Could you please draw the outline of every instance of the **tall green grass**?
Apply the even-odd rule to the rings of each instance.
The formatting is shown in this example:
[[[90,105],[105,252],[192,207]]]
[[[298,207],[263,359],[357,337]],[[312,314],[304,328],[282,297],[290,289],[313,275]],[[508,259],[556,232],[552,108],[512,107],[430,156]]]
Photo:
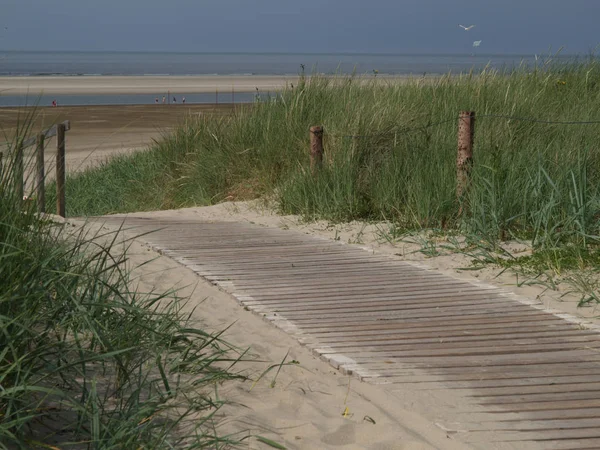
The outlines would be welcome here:
[[[596,245],[599,232],[600,124],[576,125],[539,123],[491,116],[498,115],[554,121],[581,121],[600,120],[600,65],[596,59],[566,64],[550,63],[503,72],[488,70],[476,75],[445,76],[435,80],[415,79],[398,85],[352,77],[325,78],[314,76],[272,100],[261,102],[228,118],[206,116],[189,120],[146,152],[113,160],[101,167],[68,180],[69,215],[81,215],[206,205],[230,199],[245,199],[268,196],[276,199],[282,212],[340,221],[359,219],[392,221],[403,230],[430,228],[454,229],[474,234],[492,243],[513,237],[531,239],[536,249],[570,245],[580,249]],[[458,112],[473,109],[477,114],[472,182],[462,210],[455,197]],[[325,166],[317,177],[308,170],[308,130],[311,125],[325,126]]]
[[[222,403],[214,392],[220,382],[238,377],[227,369],[236,361],[236,352],[221,340],[219,333],[211,334],[200,329],[175,293],[145,293],[135,290],[126,268],[127,255],[115,247],[117,234],[70,233],[64,227],[35,214],[35,204],[16,197],[13,177],[15,162],[14,148],[23,135],[19,134],[5,152],[0,179],[0,448],[122,449],[157,448],[216,448],[231,439],[219,437],[215,429],[215,415]]]

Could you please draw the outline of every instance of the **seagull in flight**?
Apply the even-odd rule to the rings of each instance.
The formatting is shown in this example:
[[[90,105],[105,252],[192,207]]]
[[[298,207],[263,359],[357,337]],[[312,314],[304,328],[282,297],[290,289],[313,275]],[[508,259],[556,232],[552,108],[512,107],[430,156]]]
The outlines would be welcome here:
[[[475,27],[477,25],[471,25],[467,27],[464,26],[459,24],[459,27],[463,28],[466,31],[468,31]]]

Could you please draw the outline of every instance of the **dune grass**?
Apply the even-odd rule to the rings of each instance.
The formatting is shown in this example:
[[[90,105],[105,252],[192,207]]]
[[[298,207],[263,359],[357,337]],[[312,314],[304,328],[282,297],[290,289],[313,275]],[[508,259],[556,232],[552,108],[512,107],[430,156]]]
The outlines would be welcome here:
[[[217,435],[215,414],[223,403],[214,392],[219,383],[239,377],[229,369],[239,355],[222,341],[219,334],[211,334],[200,329],[185,308],[185,301],[173,293],[144,293],[136,290],[126,268],[127,255],[115,246],[117,234],[70,233],[63,226],[34,214],[35,202],[25,202],[16,195],[13,179],[15,140],[4,155],[0,178],[0,449],[59,448],[63,449],[218,448],[235,439]]]
[[[537,67],[523,67],[504,73],[491,70],[475,75],[446,76],[435,80],[415,79],[398,85],[352,77],[326,78],[314,76],[273,99],[261,102],[228,118],[207,116],[189,120],[146,152],[117,158],[96,169],[71,177],[67,189],[69,215],[83,215],[207,205],[227,200],[241,200],[267,196],[276,200],[281,212],[336,221],[356,219],[393,222],[396,228],[407,232],[427,228],[461,231],[495,245],[505,239],[528,239],[538,251],[563,251],[583,260],[597,251],[600,219],[600,152],[598,144],[600,124],[550,124],[543,121],[600,121],[600,63],[593,59],[561,65],[548,61]],[[462,205],[455,197],[457,121],[460,110],[472,110],[477,113],[472,183]],[[308,128],[313,125],[325,126],[325,165],[316,177],[308,169]],[[495,116],[541,119],[541,123]]]

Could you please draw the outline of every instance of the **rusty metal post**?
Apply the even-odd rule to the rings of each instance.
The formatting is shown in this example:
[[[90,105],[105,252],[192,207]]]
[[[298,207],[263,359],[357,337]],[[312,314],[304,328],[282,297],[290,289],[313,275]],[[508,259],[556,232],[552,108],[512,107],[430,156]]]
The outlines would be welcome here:
[[[41,133],[37,135],[36,156],[36,190],[38,213],[45,213],[45,178],[44,155],[45,135]]]
[[[318,171],[322,166],[323,156],[324,151],[323,148],[323,135],[324,131],[322,126],[314,126],[310,128],[310,160],[311,170],[314,172]]]
[[[473,145],[475,118],[475,112],[471,111],[462,111],[459,115],[458,140],[457,167],[457,197],[459,201],[463,198],[468,188],[473,161]]]
[[[56,174],[56,182],[57,196],[56,211],[58,215],[64,218],[65,216],[65,183],[66,179],[65,156],[65,124],[57,124],[57,139]]]

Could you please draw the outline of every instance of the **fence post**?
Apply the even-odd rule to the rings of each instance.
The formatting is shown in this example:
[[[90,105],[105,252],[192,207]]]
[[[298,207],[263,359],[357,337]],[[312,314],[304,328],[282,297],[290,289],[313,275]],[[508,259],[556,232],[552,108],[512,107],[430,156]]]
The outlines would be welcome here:
[[[462,111],[459,115],[458,140],[457,167],[457,198],[460,201],[466,192],[468,187],[473,160],[473,143],[475,119],[475,111]]]
[[[14,180],[15,192],[19,200],[23,200],[24,194],[24,176],[23,145],[23,141],[19,139],[16,144],[15,153],[15,157],[14,170],[13,174]]]
[[[44,153],[45,137],[44,133],[40,133],[37,137],[36,154],[36,174],[37,181],[36,189],[37,201],[38,213],[45,213],[45,182]]]
[[[65,217],[65,180],[66,176],[65,165],[65,124],[57,124],[57,148],[56,171],[56,178],[57,200],[56,208],[58,216]]]
[[[310,128],[310,141],[311,139],[310,147],[310,161],[311,169],[313,173],[320,169],[322,165],[324,149],[323,151],[323,135],[324,131],[322,126],[314,126]]]

